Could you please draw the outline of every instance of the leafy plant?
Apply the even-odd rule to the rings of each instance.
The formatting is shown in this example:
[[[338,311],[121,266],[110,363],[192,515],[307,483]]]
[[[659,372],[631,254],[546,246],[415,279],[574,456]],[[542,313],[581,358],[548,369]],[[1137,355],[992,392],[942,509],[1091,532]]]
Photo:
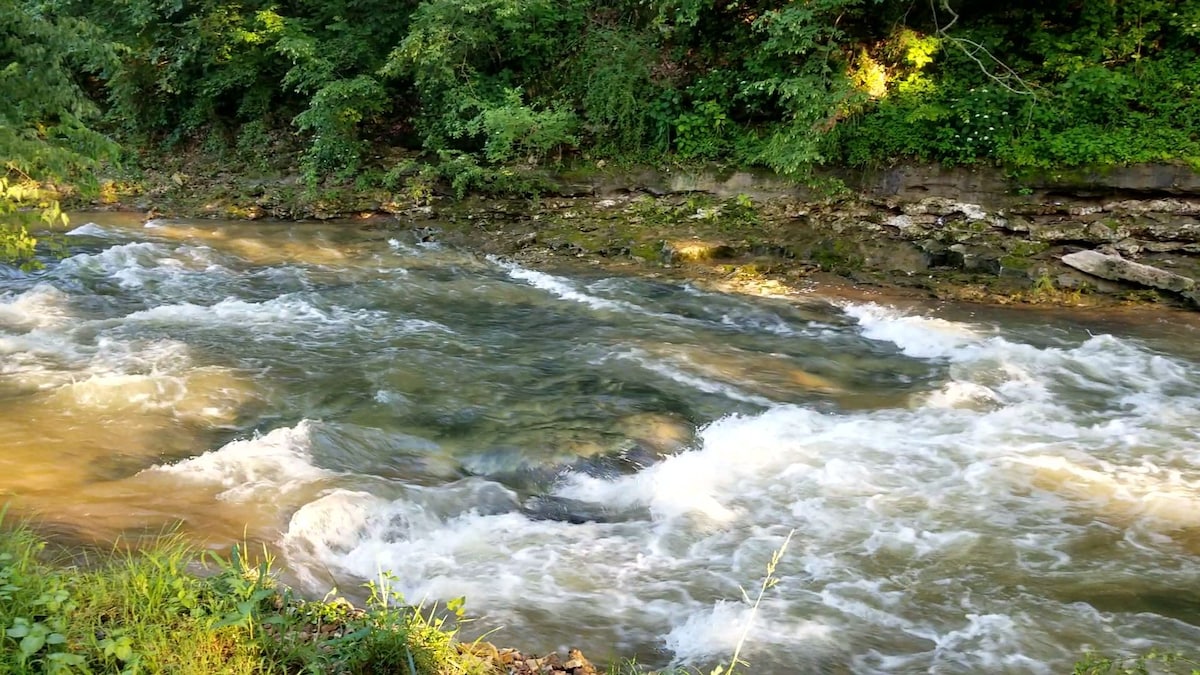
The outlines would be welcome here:
[[[565,109],[535,110],[522,102],[521,93],[515,89],[508,89],[505,93],[502,105],[485,107],[478,116],[465,125],[464,132],[480,135],[486,139],[484,146],[485,157],[492,162],[501,163],[524,157],[530,164],[542,161],[553,151],[577,144],[579,139],[575,134],[578,123],[574,113]]]
[[[350,79],[335,80],[326,84],[315,92],[308,107],[295,118],[296,125],[303,132],[312,133],[312,142],[303,159],[306,176],[313,183],[326,171],[337,170],[344,176],[351,174],[358,168],[360,159],[366,145],[358,136],[359,127],[364,120],[385,110],[388,104],[385,88],[374,78],[366,74]]]
[[[724,108],[718,102],[709,100],[696,103],[690,112],[680,114],[674,121],[675,145],[682,157],[692,159],[713,159],[727,151],[729,144],[725,135],[729,120]]]

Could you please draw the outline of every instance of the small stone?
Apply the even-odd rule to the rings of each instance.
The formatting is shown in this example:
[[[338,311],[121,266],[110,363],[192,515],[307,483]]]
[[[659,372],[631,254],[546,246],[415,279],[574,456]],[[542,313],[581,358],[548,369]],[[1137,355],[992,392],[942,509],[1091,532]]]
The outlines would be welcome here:
[[[1113,248],[1120,254],[1128,256],[1135,256],[1142,251],[1143,248],[1138,240],[1131,238],[1127,238],[1113,244]]]
[[[594,665],[577,649],[571,649],[568,653],[568,660],[563,667],[571,671],[571,675],[598,675],[598,672]]]

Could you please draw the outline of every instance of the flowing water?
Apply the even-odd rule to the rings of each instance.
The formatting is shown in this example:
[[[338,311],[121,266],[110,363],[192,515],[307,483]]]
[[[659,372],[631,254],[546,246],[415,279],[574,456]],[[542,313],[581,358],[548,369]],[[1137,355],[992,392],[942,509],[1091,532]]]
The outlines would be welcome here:
[[[0,494],[78,540],[102,542],[178,524],[198,541],[220,547],[245,538],[266,543],[278,554],[290,581],[319,597],[333,584],[347,592],[387,570],[410,601],[467,597],[472,633],[534,652],[575,645],[596,659],[636,655],[645,663],[707,666],[728,658],[752,614],[741,587],[754,594],[773,552],[795,531],[752,625],[744,653],[752,673],[1063,672],[1088,647],[1114,653],[1193,645],[1200,639],[1200,330],[1175,314],[1139,320],[946,307],[897,309],[883,303],[734,297],[652,280],[542,271],[404,240],[404,235],[366,227],[140,222],[99,214],[67,236],[70,256],[35,274],[0,273]]]

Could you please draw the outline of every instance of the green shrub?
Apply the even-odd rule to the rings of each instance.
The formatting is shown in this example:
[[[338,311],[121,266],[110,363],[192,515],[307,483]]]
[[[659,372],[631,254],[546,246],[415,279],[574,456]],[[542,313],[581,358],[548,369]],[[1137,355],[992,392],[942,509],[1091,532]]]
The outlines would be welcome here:
[[[601,151],[619,155],[642,155],[651,147],[661,152],[666,151],[670,136],[669,126],[678,112],[669,104],[664,108],[665,99],[659,85],[653,81],[652,67],[658,55],[652,34],[622,26],[589,30],[573,62],[574,83],[567,86],[578,101],[592,140]]]
[[[546,159],[553,151],[576,145],[579,140],[575,133],[579,122],[572,110],[560,109],[535,110],[523,103],[519,89],[506,90],[502,105],[484,108],[477,117],[467,123],[464,129],[466,133],[479,135],[486,139],[484,146],[485,157],[492,162],[501,163],[520,158],[533,163]]]
[[[366,144],[359,136],[360,125],[366,118],[384,112],[389,102],[385,89],[373,76],[361,75],[352,79],[331,81],[315,92],[307,109],[294,118],[299,129],[312,135],[311,144],[304,154],[303,167],[307,178],[312,182],[328,171],[338,171],[343,178],[357,170]]]

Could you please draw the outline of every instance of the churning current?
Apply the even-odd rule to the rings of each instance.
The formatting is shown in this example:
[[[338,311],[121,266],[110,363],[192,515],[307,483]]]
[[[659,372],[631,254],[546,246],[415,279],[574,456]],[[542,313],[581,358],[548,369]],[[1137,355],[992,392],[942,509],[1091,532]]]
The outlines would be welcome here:
[[[1092,316],[820,299],[820,291],[785,300],[722,295],[692,286],[578,270],[551,274],[357,225],[318,226],[124,220],[99,214],[67,235],[68,256],[35,273],[0,273],[0,496],[82,543],[142,537],[177,524],[200,545],[220,547],[249,538],[274,550],[289,582],[318,597],[334,586],[352,597],[363,582],[389,572],[409,602],[435,603],[466,595],[471,634],[534,652],[577,646],[598,661],[636,655],[643,664],[707,667],[728,658],[752,613],[742,588],[753,597],[774,551],[795,531],[755,618],[743,653],[753,673],[1064,672],[1088,648],[1119,655],[1200,643],[1200,353],[1195,326],[1168,315],[1136,322]]]

